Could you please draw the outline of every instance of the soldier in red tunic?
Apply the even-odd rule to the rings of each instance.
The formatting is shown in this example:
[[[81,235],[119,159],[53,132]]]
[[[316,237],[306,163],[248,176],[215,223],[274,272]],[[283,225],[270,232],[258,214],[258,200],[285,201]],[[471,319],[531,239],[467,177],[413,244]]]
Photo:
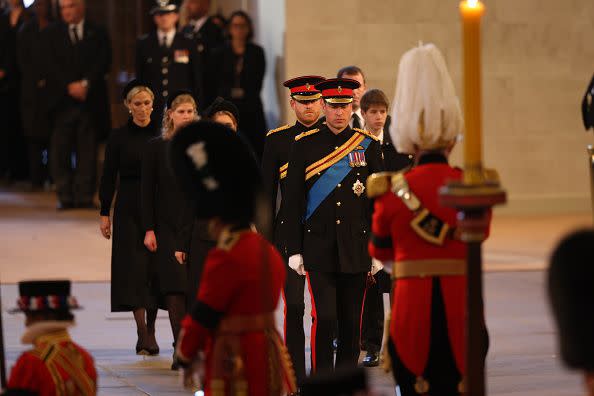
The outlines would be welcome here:
[[[229,395],[273,396],[295,392],[295,381],[290,359],[275,325],[274,314],[286,276],[285,265],[282,258],[272,245],[250,228],[259,199],[260,173],[254,158],[246,144],[228,128],[211,122],[197,122],[181,130],[172,142],[170,150],[171,163],[180,185],[197,200],[197,218],[208,219],[208,229],[212,238],[217,241],[217,247],[211,250],[206,260],[194,307],[183,321],[176,352],[177,358],[186,370],[186,385],[190,385],[200,352],[204,353],[202,381],[206,395],[218,396]]]
[[[73,325],[74,317],[69,310],[80,308],[75,300],[70,294],[70,280],[57,280],[55,281],[28,281],[19,283],[20,298],[17,302],[18,306],[12,312],[24,312],[26,316],[26,331],[22,338],[23,344],[33,344],[33,349],[24,352],[17,361],[11,371],[6,395],[72,396],[95,395],[97,387],[97,375],[91,355],[84,349],[72,341],[66,329]]]
[[[462,172],[448,164],[448,156],[463,128],[463,123],[457,97],[443,57],[436,47],[430,44],[412,49],[404,55],[400,63],[392,128],[390,132],[399,152],[415,154],[415,165],[409,172],[372,175],[368,180],[368,194],[375,198],[372,231],[369,247],[370,254],[392,268],[392,276],[395,280],[388,348],[395,378],[403,396],[414,395],[450,396],[464,393],[463,378],[465,371],[465,323],[466,279],[465,273],[466,245],[456,237],[456,210],[439,205],[439,188],[451,180],[461,179]]]

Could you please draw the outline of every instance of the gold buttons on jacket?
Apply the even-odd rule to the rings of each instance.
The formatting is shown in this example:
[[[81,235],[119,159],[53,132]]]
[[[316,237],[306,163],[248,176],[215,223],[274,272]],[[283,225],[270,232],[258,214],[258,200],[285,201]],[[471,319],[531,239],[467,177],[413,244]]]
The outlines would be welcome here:
[[[341,186],[340,182],[337,186],[339,189]]]
[[[341,202],[339,201],[335,203],[337,204],[336,205],[339,207],[341,206]]]
[[[338,225],[341,224],[341,220],[339,219],[337,220],[336,221],[337,226]]]

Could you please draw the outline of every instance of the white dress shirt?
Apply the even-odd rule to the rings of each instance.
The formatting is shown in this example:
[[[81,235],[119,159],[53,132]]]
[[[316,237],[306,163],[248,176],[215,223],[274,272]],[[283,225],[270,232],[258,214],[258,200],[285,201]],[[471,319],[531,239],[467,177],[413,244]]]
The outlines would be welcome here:
[[[163,41],[164,36],[166,41],[165,40],[166,46],[167,48],[171,47],[176,32],[174,28],[168,32],[164,32],[160,30],[157,30],[157,34],[159,44],[160,46]]]
[[[78,41],[82,41],[84,37],[83,38],[84,28],[84,19],[77,24],[69,24],[68,27],[68,33],[72,43],[74,44]],[[73,28],[75,28],[77,37],[74,37],[73,30]]]

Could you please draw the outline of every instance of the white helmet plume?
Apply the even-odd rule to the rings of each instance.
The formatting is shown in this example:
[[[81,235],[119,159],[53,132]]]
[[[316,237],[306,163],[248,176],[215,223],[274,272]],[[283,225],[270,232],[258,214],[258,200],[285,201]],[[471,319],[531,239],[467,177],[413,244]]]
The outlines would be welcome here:
[[[413,154],[416,148],[422,150],[437,150],[449,147],[463,130],[463,121],[459,102],[453,83],[442,54],[434,44],[425,44],[407,51],[402,57],[400,62],[395,97],[393,104],[392,117],[393,121],[389,132],[399,152]]]

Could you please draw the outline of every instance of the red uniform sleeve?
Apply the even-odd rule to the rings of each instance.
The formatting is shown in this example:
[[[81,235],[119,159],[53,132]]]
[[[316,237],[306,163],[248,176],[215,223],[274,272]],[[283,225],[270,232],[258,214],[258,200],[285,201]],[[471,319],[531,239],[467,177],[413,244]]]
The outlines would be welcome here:
[[[371,256],[381,261],[394,260],[394,249],[391,234],[391,225],[393,217],[394,208],[392,203],[390,201],[388,193],[387,193],[375,199],[374,206],[374,210],[372,218],[372,233],[368,245],[368,249]]]
[[[19,390],[25,390],[39,392],[42,388],[40,379],[44,377],[40,375],[40,370],[45,369],[45,367],[40,359],[29,353],[24,353],[19,358],[13,367],[11,371],[7,386],[8,386],[8,389]]]
[[[191,362],[199,350],[203,350],[206,342],[227,310],[239,284],[241,266],[235,265],[230,256],[223,250],[214,250],[208,255],[198,291],[197,299],[191,311],[182,322],[182,330],[178,341],[177,354],[179,359],[184,362]]]

